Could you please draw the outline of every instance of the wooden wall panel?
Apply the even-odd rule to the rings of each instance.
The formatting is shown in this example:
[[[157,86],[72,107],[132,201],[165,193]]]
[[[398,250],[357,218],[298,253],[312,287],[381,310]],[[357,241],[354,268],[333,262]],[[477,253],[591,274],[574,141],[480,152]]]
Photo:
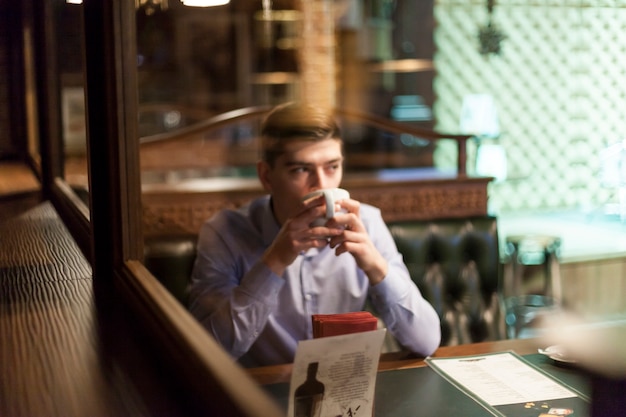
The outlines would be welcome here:
[[[448,180],[404,181],[385,181],[369,179],[355,179],[344,181],[343,186],[349,190],[353,199],[379,207],[386,221],[409,220],[421,220],[478,216],[487,214],[487,185],[490,180],[484,178]],[[170,187],[166,185],[144,186],[143,205],[144,235],[149,236],[173,234],[196,234],[204,221],[221,209],[237,207],[264,193],[259,184],[253,180],[242,180],[239,187],[233,186],[232,182],[228,183],[229,188],[221,189],[195,182],[189,187]]]

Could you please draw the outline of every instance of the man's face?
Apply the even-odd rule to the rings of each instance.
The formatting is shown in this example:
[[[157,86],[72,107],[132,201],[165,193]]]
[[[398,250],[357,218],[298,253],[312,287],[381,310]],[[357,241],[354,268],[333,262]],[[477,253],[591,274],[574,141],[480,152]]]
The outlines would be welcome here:
[[[340,141],[335,139],[326,139],[321,141],[314,142],[305,140],[292,142],[288,144],[283,154],[277,158],[273,167],[264,162],[260,162],[258,168],[259,177],[264,187],[272,196],[275,216],[281,224],[289,217],[295,214],[300,206],[302,197],[311,192],[321,189],[339,187],[342,177],[343,156]]]

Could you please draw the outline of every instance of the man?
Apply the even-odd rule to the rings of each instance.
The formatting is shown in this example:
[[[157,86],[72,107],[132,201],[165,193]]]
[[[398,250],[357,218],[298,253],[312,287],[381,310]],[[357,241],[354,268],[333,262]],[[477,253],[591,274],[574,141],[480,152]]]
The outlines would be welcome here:
[[[238,358],[244,367],[293,362],[298,341],[312,337],[311,315],[360,311],[368,299],[389,330],[403,347],[422,355],[430,355],[440,344],[440,328],[438,316],[413,283],[378,208],[347,198],[338,203],[343,210],[321,227],[311,227],[312,222],[325,214],[324,196],[303,202],[301,198],[317,189],[340,187],[343,171],[343,150],[339,127],[329,111],[292,102],[274,109],[265,119],[261,129],[262,157],[257,166],[257,175],[268,194],[237,210],[224,210],[205,223],[199,234],[198,251],[190,289],[190,311],[234,358]]]

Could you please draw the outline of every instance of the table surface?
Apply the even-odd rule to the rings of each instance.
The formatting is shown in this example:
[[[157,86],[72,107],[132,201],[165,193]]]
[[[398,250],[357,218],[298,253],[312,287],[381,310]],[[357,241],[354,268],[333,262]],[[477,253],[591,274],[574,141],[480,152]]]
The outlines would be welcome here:
[[[493,412],[452,385],[427,366],[424,358],[412,357],[404,351],[381,355],[377,377],[374,410],[374,416],[403,417],[429,415],[463,415],[467,417],[494,416]],[[560,399],[535,403],[505,405],[498,408],[498,412],[508,416],[536,417],[544,411],[542,407],[572,408],[581,417],[590,415],[589,403],[584,397],[590,397],[589,379],[579,370],[568,366],[562,366],[543,355],[537,354],[537,348],[542,346],[540,339],[515,339],[445,347],[440,347],[432,357],[450,357],[509,351],[515,352],[546,373],[582,394],[583,398]],[[263,386],[267,393],[276,400],[278,404],[286,410],[289,402],[289,383],[292,365],[287,364],[248,369],[248,373]]]
[[[513,351],[521,355],[536,353],[539,347],[544,347],[539,339],[510,339],[503,340],[461,345],[440,347],[431,357],[450,357],[504,351]],[[261,385],[290,382],[292,368],[292,364],[286,364],[282,365],[274,365],[248,369],[248,374]],[[382,354],[379,364],[379,371],[422,367],[427,366],[423,357],[416,357],[407,352],[394,352]]]

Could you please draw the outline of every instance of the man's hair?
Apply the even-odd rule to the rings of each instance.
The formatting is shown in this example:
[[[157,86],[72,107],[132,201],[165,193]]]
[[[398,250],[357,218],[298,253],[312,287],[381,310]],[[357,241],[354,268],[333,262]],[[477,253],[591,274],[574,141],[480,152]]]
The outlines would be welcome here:
[[[341,141],[341,135],[340,128],[331,109],[300,103],[292,102],[275,107],[264,119],[261,126],[261,158],[272,166],[278,157],[285,152],[285,146],[293,140],[318,141],[329,139],[335,139]]]

